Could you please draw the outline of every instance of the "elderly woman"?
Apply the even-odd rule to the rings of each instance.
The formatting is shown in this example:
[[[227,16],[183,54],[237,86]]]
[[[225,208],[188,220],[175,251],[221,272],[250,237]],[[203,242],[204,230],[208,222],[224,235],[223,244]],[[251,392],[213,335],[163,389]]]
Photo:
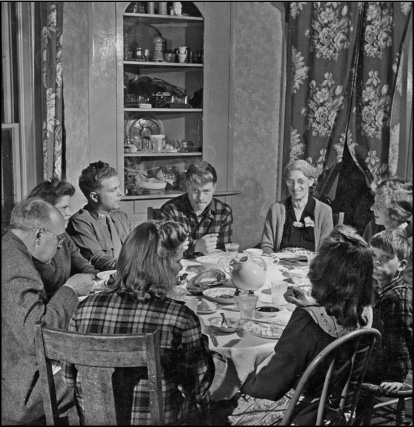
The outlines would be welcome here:
[[[314,251],[318,249],[322,240],[329,235],[333,227],[332,209],[310,195],[310,189],[316,184],[317,170],[304,160],[293,160],[285,167],[284,176],[290,195],[287,199],[272,204],[267,214],[262,236],[261,247],[265,253],[277,252],[282,249],[298,247]]]
[[[299,302],[274,350],[274,354],[251,374],[242,387],[240,397],[235,408],[229,418],[232,425],[271,425],[281,419],[289,401],[286,395],[293,388],[308,365],[325,347],[336,339],[356,329],[372,325],[372,305],[374,301],[374,286],[372,281],[373,265],[371,252],[366,242],[353,231],[337,231],[324,240],[310,266],[309,277],[312,284],[311,297],[307,298],[300,288],[292,288],[289,293],[299,292],[293,302]],[[309,388],[305,392],[301,409],[293,421],[295,425],[315,425],[317,408],[305,405],[320,394],[324,378],[319,376],[313,380]]]
[[[66,232],[65,238],[56,254],[53,258],[50,263],[45,264],[35,259],[33,261],[37,270],[40,274],[45,287],[47,297],[50,299],[59,288],[67,281],[70,276],[79,283],[85,282],[90,283],[99,271],[97,270],[81,255],[79,250]],[[48,202],[54,206],[62,213],[66,226],[71,215],[70,204],[71,199],[75,192],[75,188],[70,183],[53,178],[37,185],[29,194],[28,199],[38,197]]]
[[[412,227],[410,223],[412,216],[412,199],[413,195],[412,190],[412,182],[405,181],[396,177],[381,180],[377,182],[374,189],[375,197],[375,202],[371,208],[375,218],[368,223],[363,234],[363,238],[368,242],[377,233],[386,229],[397,229],[395,228],[405,229],[408,237],[412,237]]]
[[[69,330],[78,332],[100,334],[120,334],[151,333],[158,329],[161,334],[160,340],[161,362],[163,369],[162,385],[165,404],[165,424],[181,423],[190,406],[201,403],[212,381],[214,374],[213,360],[208,348],[208,338],[202,334],[199,320],[195,313],[181,302],[172,299],[177,275],[181,267],[180,261],[188,245],[187,231],[181,224],[170,221],[149,221],[139,225],[128,236],[121,250],[117,265],[118,269],[114,279],[106,291],[90,296],[80,303],[69,325]],[[129,384],[134,394],[134,402],[131,414],[131,425],[150,424],[149,392],[146,381]],[[68,385],[77,388],[78,403],[82,414],[83,405],[81,386],[83,382],[73,365],[66,365],[64,376]]]

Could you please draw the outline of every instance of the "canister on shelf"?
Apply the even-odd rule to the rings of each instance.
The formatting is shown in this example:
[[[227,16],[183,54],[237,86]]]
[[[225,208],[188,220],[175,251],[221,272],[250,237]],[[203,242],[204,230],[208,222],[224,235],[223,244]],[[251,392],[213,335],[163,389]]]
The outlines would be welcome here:
[[[154,14],[154,2],[147,2],[147,14]]]
[[[158,14],[163,15],[167,15],[167,2],[158,2]]]
[[[158,61],[163,62],[164,39],[161,37],[158,36],[153,38],[153,47],[154,51],[153,56],[153,61],[157,62]]]

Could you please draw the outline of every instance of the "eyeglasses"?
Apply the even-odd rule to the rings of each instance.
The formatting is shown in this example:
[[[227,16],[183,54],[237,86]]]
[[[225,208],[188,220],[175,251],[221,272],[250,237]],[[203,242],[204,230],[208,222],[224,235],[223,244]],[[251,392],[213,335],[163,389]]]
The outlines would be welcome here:
[[[300,179],[297,181],[290,179],[288,179],[285,181],[288,186],[294,186],[295,184],[295,182],[301,186],[305,184],[309,179],[307,178],[306,180]]]
[[[46,229],[43,229],[44,231],[49,233],[56,237],[58,245],[64,244],[63,243],[66,239],[66,235],[64,233],[60,235],[58,235]]]

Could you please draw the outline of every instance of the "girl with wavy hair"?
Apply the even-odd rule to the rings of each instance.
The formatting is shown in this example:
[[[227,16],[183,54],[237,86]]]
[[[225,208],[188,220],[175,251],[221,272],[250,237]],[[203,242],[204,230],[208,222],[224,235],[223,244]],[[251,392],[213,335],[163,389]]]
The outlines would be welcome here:
[[[202,402],[214,377],[214,363],[208,347],[208,338],[202,335],[200,321],[194,312],[181,302],[173,299],[176,277],[181,267],[180,261],[188,243],[187,232],[181,224],[170,221],[149,221],[139,225],[130,233],[121,250],[114,279],[109,281],[108,289],[103,292],[90,296],[81,302],[70,323],[69,330],[79,332],[101,334],[125,334],[150,333],[160,330],[160,348],[163,371],[162,385],[165,404],[165,420],[166,424],[182,422],[194,406]],[[131,425],[150,424],[149,392],[146,381],[129,384],[134,393],[134,402],[131,413]],[[68,385],[76,388],[79,396],[77,401],[81,414],[83,406],[81,385],[82,380],[73,365],[66,365],[64,376]]]

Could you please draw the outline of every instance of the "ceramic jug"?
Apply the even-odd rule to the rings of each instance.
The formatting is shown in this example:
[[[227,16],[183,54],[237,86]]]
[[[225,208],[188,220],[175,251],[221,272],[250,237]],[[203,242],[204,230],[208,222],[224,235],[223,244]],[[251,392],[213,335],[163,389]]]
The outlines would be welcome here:
[[[266,263],[261,257],[257,256],[250,257],[244,256],[238,259],[235,258],[230,261],[229,266],[225,266],[224,270],[231,275],[231,280],[235,287],[244,290],[252,291],[260,289],[264,285],[266,278],[266,272],[267,268]],[[255,260],[259,261],[260,265]]]

